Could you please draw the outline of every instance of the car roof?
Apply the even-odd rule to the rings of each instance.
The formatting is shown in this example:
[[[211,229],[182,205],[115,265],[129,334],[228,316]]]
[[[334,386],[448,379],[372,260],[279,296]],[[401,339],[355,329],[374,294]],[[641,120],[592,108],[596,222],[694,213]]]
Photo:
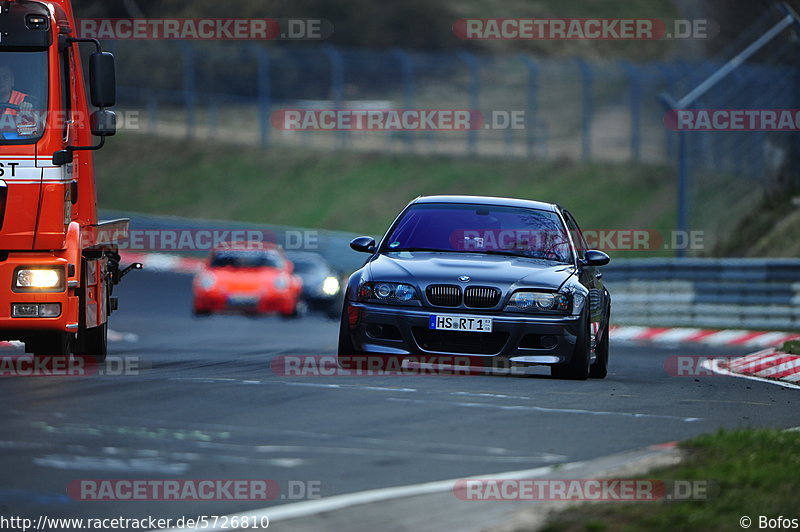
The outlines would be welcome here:
[[[279,246],[271,242],[249,241],[243,241],[241,242],[228,242],[215,246],[212,251],[216,253],[217,252],[262,251],[276,251],[281,252],[282,250]]]
[[[284,252],[289,260],[296,262],[303,261],[301,262],[313,263],[325,266],[329,265],[327,260],[319,253],[310,251],[298,251],[292,250]]]
[[[460,195],[437,195],[433,196],[421,196],[412,201],[411,204],[447,203],[454,204],[475,204],[497,206],[507,206],[525,208],[530,208],[555,212],[559,211],[560,207],[556,204],[524,199],[484,196]]]

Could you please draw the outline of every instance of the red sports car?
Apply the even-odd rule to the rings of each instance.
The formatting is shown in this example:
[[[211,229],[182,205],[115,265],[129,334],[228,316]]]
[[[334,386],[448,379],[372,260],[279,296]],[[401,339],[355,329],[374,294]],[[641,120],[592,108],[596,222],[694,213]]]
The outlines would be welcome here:
[[[295,317],[302,313],[303,303],[301,299],[302,287],[302,280],[293,273],[293,265],[284,255],[279,247],[269,244],[244,243],[216,249],[212,252],[206,265],[195,277],[193,285],[194,298],[193,309],[194,314],[200,316],[221,312],[236,312],[248,314],[265,314],[278,313],[286,317]]]

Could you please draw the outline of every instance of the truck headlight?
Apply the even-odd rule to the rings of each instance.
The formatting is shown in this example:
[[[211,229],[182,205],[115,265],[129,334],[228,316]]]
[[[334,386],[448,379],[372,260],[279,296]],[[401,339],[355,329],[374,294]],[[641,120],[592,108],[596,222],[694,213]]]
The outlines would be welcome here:
[[[340,290],[340,284],[337,278],[332,276],[328,276],[323,282],[322,289],[323,293],[330,296],[336,295]]]
[[[559,293],[531,291],[519,291],[512,296],[508,306],[508,310],[517,310],[537,312],[538,311],[550,311],[565,312],[570,310],[570,301],[567,295]]]
[[[63,284],[64,272],[62,268],[34,268],[21,268],[16,271],[14,279],[14,288],[25,290],[56,290],[63,289],[64,283]]]

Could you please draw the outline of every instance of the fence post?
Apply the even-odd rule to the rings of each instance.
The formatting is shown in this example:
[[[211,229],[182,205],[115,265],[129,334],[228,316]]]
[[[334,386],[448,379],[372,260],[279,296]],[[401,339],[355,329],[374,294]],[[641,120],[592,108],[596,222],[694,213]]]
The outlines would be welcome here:
[[[592,103],[592,95],[593,73],[590,65],[581,58],[577,58],[576,61],[580,71],[583,83],[582,88],[582,158],[584,162],[588,162],[591,158],[591,125],[593,112]]]
[[[259,115],[260,137],[261,146],[267,148],[270,143],[270,131],[271,125],[270,118],[271,96],[270,59],[268,50],[264,47],[254,44],[251,49],[255,55],[257,63],[258,92],[259,106]]]
[[[469,92],[469,105],[472,112],[479,110],[480,86],[480,66],[478,62],[471,53],[464,51],[458,51],[456,55],[462,60],[469,70],[470,77]],[[467,138],[467,147],[469,155],[475,155],[477,152],[477,130],[473,127],[468,131]]]
[[[678,131],[678,159],[677,218],[677,229],[682,238],[688,234],[688,170],[689,157],[688,148],[688,131]],[[675,254],[679,258],[684,258],[686,254],[685,249],[678,247]]]
[[[677,87],[675,87],[675,80],[674,65],[670,66],[664,63],[658,63],[658,69],[661,73],[666,89],[664,92],[674,91]],[[675,141],[670,129],[665,127],[664,129],[665,135],[665,151],[667,161],[671,161],[674,159],[675,147]]]
[[[413,109],[415,106],[415,75],[413,59],[407,52],[398,48],[391,50],[391,55],[399,61],[403,88],[403,105],[405,109]],[[410,152],[414,151],[414,144],[415,137],[411,131],[402,132]]]
[[[185,102],[186,118],[186,135],[187,139],[192,139],[194,135],[194,131],[196,124],[196,87],[195,78],[194,47],[189,43],[180,40],[178,44],[181,50],[183,57],[184,76],[183,83],[184,87],[183,90]]]
[[[631,154],[634,161],[638,163],[641,159],[641,84],[642,80],[641,71],[638,67],[627,61],[623,60],[621,65],[628,75],[630,80],[630,104],[631,126]]]
[[[344,98],[344,67],[342,55],[333,45],[327,44],[323,48],[323,52],[328,58],[330,62],[331,72],[331,84],[332,100],[334,109],[342,109]],[[346,135],[346,130],[342,129],[337,134],[338,141],[337,142],[339,148],[344,148]]]
[[[535,149],[535,133],[536,115],[538,107],[538,87],[539,67],[531,58],[524,54],[520,54],[520,58],[527,68],[528,72],[528,87],[526,119],[526,129],[527,153],[529,158],[533,158]]]
[[[157,114],[158,105],[157,96],[155,90],[151,88],[151,89],[147,91],[147,111],[149,122],[149,130],[151,134],[157,134]]]
[[[220,104],[217,98],[212,98],[208,105],[208,122],[209,120],[208,128],[209,130],[208,135],[209,139],[219,139],[220,137],[219,131],[220,117]],[[224,132],[222,136],[224,137]]]

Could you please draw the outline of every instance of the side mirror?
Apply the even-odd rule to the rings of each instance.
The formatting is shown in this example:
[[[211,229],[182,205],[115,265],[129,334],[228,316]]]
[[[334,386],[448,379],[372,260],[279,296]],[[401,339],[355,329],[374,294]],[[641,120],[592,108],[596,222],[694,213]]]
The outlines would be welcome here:
[[[610,257],[605,253],[601,251],[597,250],[587,250],[584,256],[585,264],[591,266],[604,266],[610,262]]]
[[[96,52],[90,55],[89,64],[89,72],[90,94],[93,106],[100,108],[111,107],[115,105],[116,93],[115,63],[113,54],[106,52]]]
[[[61,166],[72,163],[74,160],[74,153],[72,150],[68,150],[60,150],[54,153],[53,158],[53,166]]]
[[[374,253],[376,249],[376,242],[374,238],[367,236],[364,236],[353,239],[350,243],[350,248],[358,252],[370,253]]]
[[[115,135],[117,127],[116,122],[116,114],[113,112],[105,109],[101,109],[92,113],[90,117],[90,125],[92,134],[95,136],[103,137]]]

